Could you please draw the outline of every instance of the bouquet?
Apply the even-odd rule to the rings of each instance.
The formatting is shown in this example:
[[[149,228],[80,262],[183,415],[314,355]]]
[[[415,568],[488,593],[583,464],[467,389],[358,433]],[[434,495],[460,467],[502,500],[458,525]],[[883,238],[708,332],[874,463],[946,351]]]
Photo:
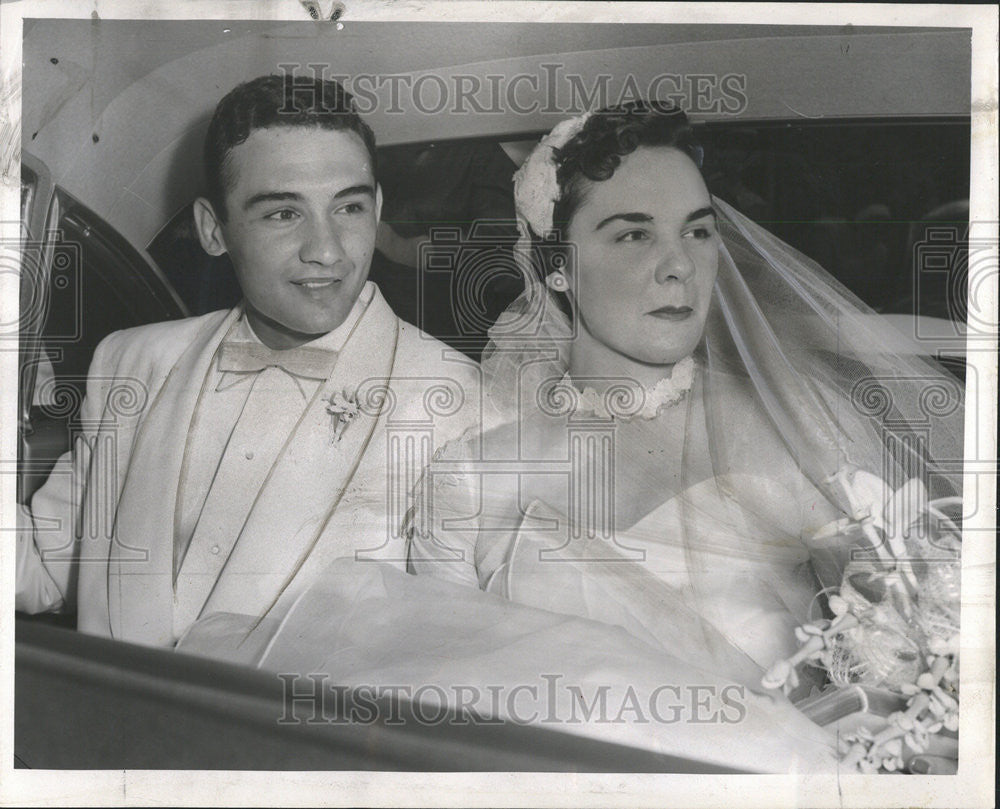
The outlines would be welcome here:
[[[844,489],[852,514],[823,530],[812,540],[820,554],[826,549],[841,556],[835,569],[843,569],[838,585],[824,590],[826,617],[795,629],[801,647],[795,655],[774,664],[763,677],[763,686],[788,692],[799,684],[798,667],[808,665],[821,667],[836,690],[860,685],[886,690],[899,696],[906,708],[890,713],[880,730],[861,725],[840,736],[843,766],[858,772],[901,771],[912,757],[926,752],[935,733],[957,731],[959,698],[960,517],[948,515],[961,507],[961,497],[930,500],[923,482],[913,478],[895,492],[880,478],[862,470],[842,469],[828,481]]]

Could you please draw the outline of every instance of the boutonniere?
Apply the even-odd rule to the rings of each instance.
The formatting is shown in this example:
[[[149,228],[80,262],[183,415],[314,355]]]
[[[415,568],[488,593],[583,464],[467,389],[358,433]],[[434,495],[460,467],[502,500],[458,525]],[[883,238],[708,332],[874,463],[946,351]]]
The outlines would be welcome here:
[[[332,432],[331,443],[339,442],[348,425],[360,412],[359,406],[355,400],[354,395],[343,392],[335,392],[328,398],[323,400],[327,402],[326,412],[331,415],[331,424]]]

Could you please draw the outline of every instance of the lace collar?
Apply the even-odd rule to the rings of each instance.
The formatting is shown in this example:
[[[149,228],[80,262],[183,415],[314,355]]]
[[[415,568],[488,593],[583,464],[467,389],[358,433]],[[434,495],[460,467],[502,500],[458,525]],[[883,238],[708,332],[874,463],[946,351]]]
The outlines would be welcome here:
[[[568,371],[550,394],[552,398],[571,407],[559,408],[564,412],[580,415],[592,415],[604,419],[613,418],[624,421],[635,419],[652,420],[664,409],[680,403],[693,385],[696,364],[690,355],[674,365],[670,377],[664,378],[651,387],[641,387],[635,384],[613,383],[601,395],[591,386],[583,387],[582,391],[574,385]]]

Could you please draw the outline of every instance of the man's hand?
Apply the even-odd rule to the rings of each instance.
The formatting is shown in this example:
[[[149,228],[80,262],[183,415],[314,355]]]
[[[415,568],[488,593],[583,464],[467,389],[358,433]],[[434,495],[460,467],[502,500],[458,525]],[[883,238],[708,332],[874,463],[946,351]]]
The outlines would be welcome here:
[[[31,513],[27,506],[19,504],[17,508],[15,610],[32,614],[60,610],[64,605],[64,597],[44,565],[34,540],[34,531]]]

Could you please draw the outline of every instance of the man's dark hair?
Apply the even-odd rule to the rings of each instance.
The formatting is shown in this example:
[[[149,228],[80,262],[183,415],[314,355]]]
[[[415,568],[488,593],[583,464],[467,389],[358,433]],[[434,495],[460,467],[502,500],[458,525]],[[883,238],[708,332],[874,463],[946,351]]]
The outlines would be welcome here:
[[[278,127],[306,127],[353,132],[359,136],[368,150],[374,175],[376,167],[375,138],[371,129],[356,112],[352,95],[337,81],[275,74],[262,76],[237,86],[222,99],[217,106],[207,132],[204,147],[204,166],[207,197],[220,219],[226,221],[225,192],[232,179],[228,172],[229,157],[233,148],[246,140],[254,130]]]

